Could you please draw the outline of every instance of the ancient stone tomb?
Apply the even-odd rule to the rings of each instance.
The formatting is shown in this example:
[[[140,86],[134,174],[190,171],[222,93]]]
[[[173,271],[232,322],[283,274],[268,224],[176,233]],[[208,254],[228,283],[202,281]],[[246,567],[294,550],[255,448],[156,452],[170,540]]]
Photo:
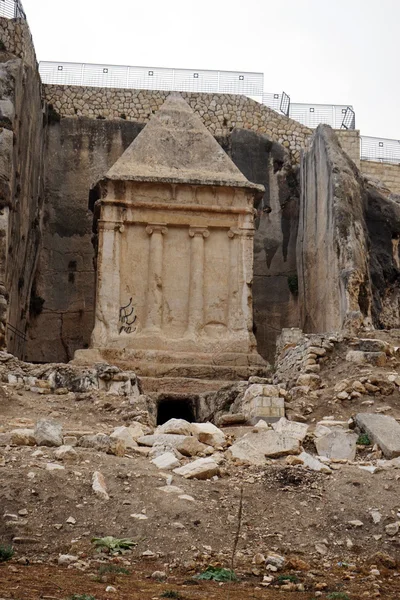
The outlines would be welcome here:
[[[254,202],[263,195],[263,187],[249,182],[229,158],[184,100],[172,94],[121,157],[93,190],[95,230],[97,235],[97,282],[95,323],[90,350],[75,353],[78,360],[109,360],[115,363],[128,362],[142,376],[166,375],[227,380],[265,371],[265,363],[257,353],[252,328],[253,321],[251,288],[253,273]]]

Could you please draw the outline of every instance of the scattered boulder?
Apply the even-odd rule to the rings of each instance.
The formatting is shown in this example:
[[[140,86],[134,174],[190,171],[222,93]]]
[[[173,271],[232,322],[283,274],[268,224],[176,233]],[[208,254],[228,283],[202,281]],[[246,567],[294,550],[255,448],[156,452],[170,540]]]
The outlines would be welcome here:
[[[138,444],[134,439],[131,432],[129,427],[121,426],[115,429],[110,436],[111,439],[115,439],[122,440],[125,444],[126,448],[129,449],[137,446]]]
[[[64,566],[69,565],[78,561],[79,559],[78,557],[74,555],[66,554],[64,555],[60,554],[57,561],[59,566]]]
[[[79,438],[77,446],[85,448],[90,448],[102,452],[104,452],[118,456],[124,456],[126,449],[125,442],[121,439],[116,438],[112,438],[105,434],[100,433],[96,434],[83,435]]]
[[[399,522],[395,522],[387,525],[386,524],[385,530],[387,534],[388,535],[393,537],[394,536],[398,534],[400,527],[400,526]]]
[[[36,442],[35,433],[33,429],[15,429],[10,432],[12,445],[21,446],[35,446]]]
[[[272,428],[273,428],[275,432],[291,437],[295,438],[301,441],[305,439],[309,429],[309,425],[304,423],[299,423],[294,421],[290,421],[283,416],[280,420],[272,424]]]
[[[313,390],[320,389],[322,381],[320,376],[316,374],[312,373],[301,373],[297,379],[296,386],[306,386]]]
[[[109,500],[109,496],[107,490],[105,479],[103,475],[100,471],[94,471],[92,478],[92,489],[96,495],[100,498],[104,500]]]
[[[148,430],[148,428],[144,426],[137,422],[133,421],[128,427],[130,434],[135,441],[139,438],[145,435],[145,429]]]
[[[358,434],[342,432],[338,430],[334,430],[316,439],[315,444],[317,451],[320,456],[324,456],[331,459],[341,459],[354,460],[356,455],[356,449]]]
[[[268,456],[272,458],[292,454],[298,454],[300,451],[300,443],[298,439],[281,434],[272,430],[268,430],[257,433],[250,433],[246,435],[230,447],[226,454],[231,458],[245,463],[257,465],[264,465]]]
[[[358,413],[355,418],[356,423],[361,430],[367,433],[372,441],[379,446],[386,458],[391,459],[400,456],[400,425],[393,417],[381,414],[363,413]]]
[[[174,473],[182,476],[188,479],[209,479],[214,476],[219,474],[219,467],[217,463],[212,458],[208,457],[209,458],[200,458],[181,467],[174,469]]]
[[[301,452],[299,456],[294,457],[300,462],[307,468],[314,471],[328,474],[332,474],[332,470],[326,465],[322,463],[317,459],[311,455],[305,452]]]
[[[366,352],[359,350],[349,350],[346,356],[346,360],[358,364],[370,364],[376,366],[381,367],[385,366],[387,359],[386,352]]]
[[[89,448],[99,451],[108,452],[111,443],[110,436],[104,434],[98,433],[100,434],[94,434],[84,435],[79,438],[78,443],[78,447]]]
[[[182,435],[168,434],[155,434],[151,435],[146,435],[141,437],[137,439],[139,445],[151,447],[155,445],[163,445],[172,447],[176,447],[183,442],[186,436]]]
[[[196,437],[192,436],[186,436],[184,440],[177,445],[176,448],[182,455],[190,457],[201,454],[213,454],[213,449],[211,446],[201,443]]]
[[[222,426],[240,425],[246,423],[246,416],[242,413],[228,413],[220,416],[219,421],[219,425]]]
[[[191,432],[200,442],[216,447],[224,446],[226,441],[226,437],[224,433],[217,427],[211,423],[191,423]]]
[[[42,446],[62,446],[63,442],[62,433],[62,425],[55,421],[50,419],[42,419],[37,422],[35,426],[34,433],[35,440],[37,445]]]
[[[162,425],[157,427],[155,431],[155,435],[164,434],[172,434],[190,436],[191,434],[191,424],[187,421],[183,419],[177,419],[173,418],[168,421]]]
[[[160,469],[165,470],[171,470],[176,468],[180,466],[180,462],[175,456],[172,452],[166,452],[155,458],[151,462]]]
[[[64,462],[68,462],[73,463],[79,461],[79,456],[75,449],[71,446],[67,445],[64,445],[57,448],[54,452],[54,456],[55,458]]]

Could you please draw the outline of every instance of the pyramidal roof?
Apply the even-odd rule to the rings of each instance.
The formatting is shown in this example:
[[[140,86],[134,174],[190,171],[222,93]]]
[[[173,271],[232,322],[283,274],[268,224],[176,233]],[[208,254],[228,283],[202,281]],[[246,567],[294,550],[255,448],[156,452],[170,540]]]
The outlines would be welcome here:
[[[248,188],[263,192],[263,186],[249,182],[224,151],[202,122],[180,95],[172,93],[159,110],[123,154],[106,174],[105,179],[113,180],[154,181],[165,181],[173,183],[183,183],[213,185],[219,185]]]

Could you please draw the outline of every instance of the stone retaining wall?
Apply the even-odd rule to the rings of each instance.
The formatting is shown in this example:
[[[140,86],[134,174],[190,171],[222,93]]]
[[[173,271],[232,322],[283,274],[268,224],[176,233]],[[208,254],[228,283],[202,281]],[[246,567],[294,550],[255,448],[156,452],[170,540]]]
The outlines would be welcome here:
[[[203,122],[214,136],[224,136],[229,134],[233,128],[243,128],[266,134],[273,140],[280,143],[289,150],[294,160],[298,163],[301,149],[305,148],[312,130],[291,119],[277,113],[271,109],[244,96],[236,95],[197,93],[181,93],[195,112],[199,114]],[[121,119],[143,123],[148,122],[151,115],[158,110],[170,93],[166,91],[132,90],[49,85],[44,85],[44,99],[63,117],[85,116],[90,118]]]
[[[359,169],[360,167],[360,134],[359,130],[335,130],[338,137],[340,143],[343,149],[354,162]]]
[[[277,341],[277,350],[276,354],[274,382],[287,381],[290,388],[296,384],[300,375],[305,374],[318,374],[320,370],[320,361],[325,362],[327,353],[331,352],[338,339],[337,335],[311,334],[303,334],[302,330],[295,328],[283,329],[281,334]]]
[[[19,19],[12,19],[12,20],[0,17],[0,42],[2,42],[3,48],[8,52],[23,60],[24,64],[34,68],[37,67],[37,63],[35,51],[29,27],[25,20]]]
[[[214,136],[224,136],[229,134],[233,128],[241,128],[251,130],[268,135],[272,141],[276,141],[289,150],[294,162],[299,162],[301,150],[307,147],[312,130],[296,121],[279,114],[271,109],[245,96],[236,95],[181,92],[193,110],[198,113],[207,127]],[[171,92],[166,91],[136,90],[72,86],[44,85],[44,99],[55,108],[61,117],[86,117],[100,119],[124,119],[146,124],[152,114],[157,111]],[[338,135],[343,148],[358,166],[360,157],[359,132],[352,130],[337,130]]]
[[[376,178],[383,182],[389,189],[389,190],[395,194],[400,194],[400,164],[393,164],[378,162],[361,160],[360,165],[361,172],[366,176]]]

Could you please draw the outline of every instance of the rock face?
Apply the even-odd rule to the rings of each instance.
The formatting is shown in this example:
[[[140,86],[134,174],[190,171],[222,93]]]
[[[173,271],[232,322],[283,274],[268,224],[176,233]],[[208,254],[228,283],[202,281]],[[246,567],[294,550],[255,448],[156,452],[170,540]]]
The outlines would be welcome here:
[[[297,326],[299,317],[296,268],[296,240],[297,236],[300,190],[298,168],[291,163],[289,151],[282,145],[271,140],[268,136],[249,130],[235,128],[229,136],[217,139],[235,163],[248,179],[263,184],[266,190],[262,201],[257,208],[256,227],[254,242],[254,278],[253,287],[254,309],[254,324],[258,350],[263,357],[272,363],[274,356],[276,338],[281,328]]]
[[[12,22],[6,21],[8,32],[11,38],[21,35],[23,48],[13,48],[14,53],[0,51],[0,264],[0,350],[7,344],[8,350],[20,358],[24,357],[24,340],[30,315],[41,310],[41,299],[36,294],[33,283],[42,232],[44,185],[44,150],[46,131],[43,121],[43,105],[41,97],[41,85],[32,44],[26,23],[19,19]],[[7,45],[11,47],[16,39],[9,39]],[[4,26],[3,22],[0,26],[1,33]],[[6,330],[6,321],[10,326]]]
[[[119,119],[112,121],[70,118],[51,123],[48,129],[46,163],[46,180],[45,207],[47,218],[35,282],[35,294],[44,300],[41,312],[33,314],[26,349],[27,359],[42,362],[65,362],[73,358],[75,350],[88,346],[94,321],[94,305],[95,279],[93,265],[94,250],[91,242],[92,228],[92,215],[88,209],[89,186],[107,171],[141,130],[144,125]],[[61,203],[60,198],[69,199]]]
[[[299,280],[300,326],[307,332],[339,331],[345,327],[356,328],[370,319],[370,289],[368,265],[368,236],[365,218],[362,179],[355,165],[342,150],[335,134],[329,126],[320,125],[314,134],[310,150],[305,154],[301,164],[302,187],[300,203],[299,229],[297,243],[297,261]]]
[[[371,277],[372,299],[371,313],[374,326],[380,329],[398,328],[400,323],[400,288],[399,284],[400,270],[399,240],[400,236],[400,205],[390,193],[389,191],[366,180],[365,184],[366,206],[366,220],[370,241],[369,264]]]
[[[379,414],[358,413],[355,419],[357,424],[361,430],[366,432],[372,441],[378,445],[381,449],[386,458],[390,459],[400,456],[400,424],[392,417]]]
[[[93,313],[95,285],[93,265],[92,218],[87,209],[87,199],[91,183],[99,179],[123,153],[144,127],[144,123],[131,120],[109,120],[74,117],[51,122],[48,132],[47,169],[45,203],[48,219],[44,232],[35,284],[36,296],[45,300],[42,312],[33,316],[26,348],[28,361],[65,361],[72,358],[74,351],[89,344],[94,317]],[[255,332],[259,353],[272,362],[275,348],[275,338],[280,328],[295,326],[298,322],[298,304],[296,276],[296,237],[298,218],[299,185],[297,167],[292,167],[289,151],[263,134],[235,127],[231,134],[217,139],[232,160],[247,178],[266,187],[266,192],[257,212],[254,251],[254,281],[253,286]],[[59,204],[59,197],[68,197],[68,202]],[[64,294],[65,280],[68,280],[68,295]]]

